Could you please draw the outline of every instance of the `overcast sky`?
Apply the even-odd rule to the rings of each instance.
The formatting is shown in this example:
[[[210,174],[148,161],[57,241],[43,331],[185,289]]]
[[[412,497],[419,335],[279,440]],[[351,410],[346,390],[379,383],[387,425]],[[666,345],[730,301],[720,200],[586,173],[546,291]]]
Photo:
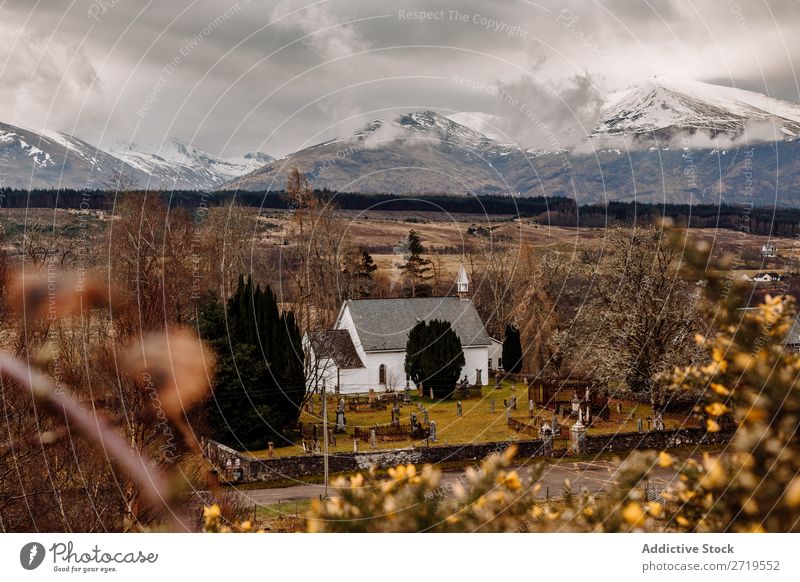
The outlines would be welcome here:
[[[0,0],[0,121],[35,129],[59,130],[106,147],[119,143],[157,144],[171,136],[224,156],[258,150],[279,156],[331,136],[347,133],[367,120],[400,111],[432,108],[441,112],[474,111],[509,114],[503,96],[521,94],[545,115],[559,115],[556,104],[567,105],[570,114],[589,116],[608,91],[643,82],[657,74],[691,78],[756,90],[784,99],[800,102],[795,63],[800,63],[800,0],[603,1],[571,0],[533,2],[525,0],[392,1],[366,0],[341,1],[187,0]]]

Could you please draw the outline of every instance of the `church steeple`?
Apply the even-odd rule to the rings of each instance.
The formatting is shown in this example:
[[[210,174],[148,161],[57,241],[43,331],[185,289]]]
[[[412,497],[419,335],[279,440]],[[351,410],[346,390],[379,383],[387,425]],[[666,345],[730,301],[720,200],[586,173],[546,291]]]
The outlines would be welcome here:
[[[469,292],[469,280],[463,263],[461,263],[457,279],[456,281],[457,291],[459,298],[463,300],[467,300]]]

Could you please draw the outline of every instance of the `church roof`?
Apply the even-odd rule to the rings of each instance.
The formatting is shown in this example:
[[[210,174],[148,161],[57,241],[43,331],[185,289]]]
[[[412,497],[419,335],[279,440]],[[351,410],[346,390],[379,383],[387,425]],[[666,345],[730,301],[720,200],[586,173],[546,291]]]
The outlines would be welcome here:
[[[351,336],[347,330],[323,330],[325,331],[310,332],[308,335],[309,341],[317,359],[332,359],[337,367],[343,369],[364,368],[364,365],[360,358],[354,345]]]
[[[409,331],[420,321],[430,321],[436,319],[449,322],[461,341],[462,346],[487,346],[491,344],[491,340],[472,302],[453,297],[424,298],[349,300],[347,304],[364,351],[405,351]]]

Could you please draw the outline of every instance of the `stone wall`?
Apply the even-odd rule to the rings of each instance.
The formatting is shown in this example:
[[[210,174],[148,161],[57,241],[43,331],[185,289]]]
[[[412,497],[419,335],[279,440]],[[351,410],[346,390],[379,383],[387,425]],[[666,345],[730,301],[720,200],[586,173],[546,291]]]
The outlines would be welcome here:
[[[401,464],[437,464],[449,462],[469,463],[478,462],[490,454],[504,450],[511,442],[485,443],[441,446],[331,454],[329,458],[329,470],[331,474],[368,470],[372,465],[382,470]],[[212,464],[224,472],[229,460],[241,475],[239,481],[244,482],[260,481],[267,482],[285,479],[300,479],[325,473],[323,455],[309,455],[269,459],[253,459],[214,441],[206,441],[206,451]],[[621,433],[609,435],[594,435],[586,437],[587,455],[642,449],[662,450],[676,447],[723,443],[730,439],[730,433],[708,433],[702,429],[682,429],[669,431],[652,431],[644,433]],[[514,441],[518,449],[517,457],[521,459],[544,457],[543,441],[537,440]],[[564,450],[557,450],[553,453],[560,456],[566,454]]]

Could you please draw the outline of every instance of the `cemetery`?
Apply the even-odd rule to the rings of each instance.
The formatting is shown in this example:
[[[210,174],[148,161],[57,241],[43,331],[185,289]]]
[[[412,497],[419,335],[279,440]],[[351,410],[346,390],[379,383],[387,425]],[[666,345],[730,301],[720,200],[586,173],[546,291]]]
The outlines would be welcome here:
[[[589,437],[604,435],[641,434],[655,430],[699,427],[698,419],[687,413],[668,413],[661,419],[654,415],[651,406],[638,402],[610,399],[593,390],[589,381],[579,379],[527,382],[526,377],[509,375],[491,377],[488,385],[480,386],[459,384],[452,398],[444,400],[433,399],[422,390],[411,389],[363,394],[328,394],[327,403],[328,451],[333,454],[358,453],[471,444],[516,442],[545,439],[554,451],[569,455],[575,427]],[[309,398],[302,411],[295,443],[242,454],[251,458],[264,459],[321,455],[324,435],[323,406],[319,393]]]

